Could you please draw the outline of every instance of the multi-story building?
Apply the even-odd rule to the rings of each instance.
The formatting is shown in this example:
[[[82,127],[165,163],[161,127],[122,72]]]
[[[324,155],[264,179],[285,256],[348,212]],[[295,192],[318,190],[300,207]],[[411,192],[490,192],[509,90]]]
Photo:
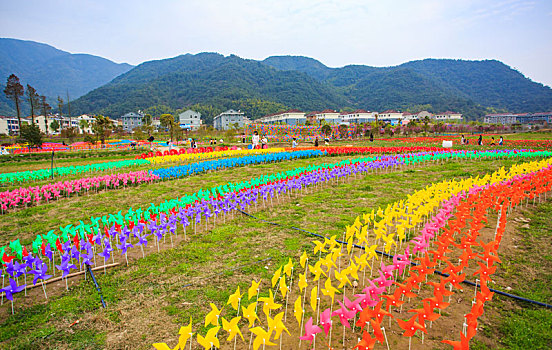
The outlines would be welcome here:
[[[178,115],[179,123],[179,124],[182,129],[191,130],[196,130],[200,128],[201,124],[201,113],[191,110],[186,110]]]
[[[295,109],[294,109],[265,116],[256,120],[256,122],[268,124],[280,124],[295,125],[304,124],[307,120],[305,113],[299,110]]]
[[[361,109],[352,112],[344,113],[342,115],[342,122],[345,122],[357,124],[370,123],[375,121],[375,112],[371,112]]]
[[[84,114],[83,115],[76,117],[77,122],[79,129],[80,134],[86,133],[93,133],[92,129],[92,125],[95,121],[95,119],[93,116],[89,116]]]
[[[133,131],[134,129],[139,127],[142,126],[142,120],[144,116],[144,114],[139,111],[138,113],[131,112],[126,114],[121,117],[122,126],[124,131],[129,132]]]
[[[18,135],[19,133],[19,126],[17,117],[5,116],[0,116],[0,134],[11,135]],[[22,124],[24,123],[28,123],[26,120],[22,119]]]
[[[339,112],[330,109],[326,109],[316,114],[316,118],[321,124],[323,120],[324,121],[329,124],[333,124],[337,125],[341,123],[342,119]]]
[[[216,130],[230,130],[234,128],[241,128],[245,125],[244,114],[243,112],[230,109],[214,117],[213,123]]]
[[[445,120],[462,120],[462,115],[463,114],[450,111],[447,111],[443,113],[436,114],[433,116],[429,118],[440,121]]]
[[[378,121],[381,121],[386,123],[390,123],[391,125],[395,125],[399,123],[402,119],[403,113],[399,111],[393,110],[387,110],[378,114]]]
[[[484,123],[495,124],[535,124],[552,123],[552,112],[544,112],[540,113],[533,113],[513,114],[509,113],[499,114],[489,114],[484,117]]]

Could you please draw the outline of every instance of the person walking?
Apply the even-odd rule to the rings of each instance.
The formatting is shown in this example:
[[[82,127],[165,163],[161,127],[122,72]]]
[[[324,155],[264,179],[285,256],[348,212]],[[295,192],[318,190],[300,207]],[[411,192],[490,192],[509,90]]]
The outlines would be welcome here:
[[[318,147],[319,146],[319,142],[318,137],[316,137],[314,143],[314,147]]]
[[[499,146],[502,146],[504,141],[502,136],[500,136],[499,143],[498,142]]]
[[[478,141],[478,145],[481,146],[482,146],[483,142],[482,141],[482,135],[480,135]]]
[[[252,137],[252,149],[255,149],[259,144],[260,139],[257,131],[255,131]]]

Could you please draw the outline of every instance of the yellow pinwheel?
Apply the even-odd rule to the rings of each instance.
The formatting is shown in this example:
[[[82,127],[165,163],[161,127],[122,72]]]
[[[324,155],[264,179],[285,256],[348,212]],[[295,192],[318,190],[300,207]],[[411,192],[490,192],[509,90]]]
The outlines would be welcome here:
[[[270,342],[270,339],[272,331],[266,331],[262,328],[260,327],[250,328],[250,332],[256,335],[256,337],[253,343],[253,348],[254,350],[258,350],[261,345],[271,346],[275,346],[277,344]]]
[[[249,301],[252,297],[256,296],[259,290],[259,286],[262,280],[259,280],[259,282],[255,282],[253,279],[252,282],[251,286],[248,290],[248,299]]]
[[[352,236],[347,240],[347,244],[346,246],[348,255],[352,254],[351,253],[351,249],[353,248],[353,242],[354,236]]]
[[[205,326],[206,328],[209,324],[213,324],[214,326],[218,326],[219,324],[218,318],[222,310],[223,309],[219,310],[213,303],[210,303],[210,304],[212,310],[206,315],[205,320]]]
[[[286,284],[286,280],[285,275],[281,277],[280,282],[279,289],[282,295],[282,298],[284,298],[284,300],[289,289]]]
[[[318,293],[317,288],[315,285],[311,291],[311,299],[310,304],[313,311],[314,312],[316,312],[317,303]]]
[[[238,317],[234,317],[231,321],[227,321],[223,316],[222,319],[222,324],[223,329],[229,333],[229,338],[228,336],[227,341],[231,341],[238,333],[242,339],[243,340],[244,340],[243,336],[238,326],[238,322],[240,321],[241,317],[242,316],[236,316]]]
[[[389,253],[392,248],[393,245],[397,245],[395,240],[394,238],[395,234],[393,233],[386,236],[382,236],[382,237],[385,242],[384,251],[387,253]]]
[[[326,280],[324,286],[326,288],[322,289],[321,290],[322,294],[326,296],[330,296],[332,300],[332,304],[333,304],[336,291],[338,294],[339,292],[339,290],[334,287],[333,286],[331,283],[331,279],[329,278],[327,279]]]
[[[302,268],[305,268],[305,265],[308,260],[308,256],[306,252],[304,250],[303,253],[300,258],[300,266],[301,264]]]
[[[213,347],[219,348],[220,346],[219,340],[216,336],[217,333],[220,328],[219,326],[209,329],[208,331],[205,337],[204,337],[199,334],[197,336],[197,342],[207,350],[207,349],[211,349]]]
[[[338,287],[338,288],[342,288],[347,283],[352,286],[351,282],[347,276],[347,272],[348,271],[344,270],[340,273],[338,270],[334,270],[335,277],[340,283]]]
[[[328,250],[331,251],[339,244],[336,240],[336,235],[332,235],[334,236],[331,236],[329,242],[329,246]]]
[[[180,348],[180,347],[177,343],[177,346],[173,349],[172,349],[165,343],[155,343],[151,345],[158,350],[179,350]]]
[[[325,276],[327,276],[325,272],[322,270],[321,266],[321,262],[319,259],[314,266],[309,265],[309,268],[310,272],[316,277],[312,280],[315,281],[317,281],[320,277],[321,273],[322,274]]]
[[[227,305],[230,304],[234,310],[238,310],[239,304],[240,301],[243,294],[240,294],[240,289],[238,285],[236,292],[230,296],[227,302]]]
[[[358,274],[359,266],[355,264],[355,263],[351,261],[349,266],[345,269],[348,272],[346,273],[355,279],[355,280],[359,280]]]
[[[298,285],[302,293],[303,289],[307,287],[308,285],[306,278],[306,274],[299,274],[299,280]]]
[[[279,308],[283,305],[282,304],[278,304],[274,302],[274,298],[272,290],[270,288],[269,293],[269,297],[263,297],[259,298],[259,301],[263,302],[263,311],[268,317],[270,310],[274,310]]]
[[[242,306],[242,311],[243,317],[247,319],[249,322],[249,328],[253,326],[256,320],[259,320],[257,315],[256,312],[256,307],[257,303],[255,302],[253,303],[252,303],[246,308]]]
[[[317,240],[315,240],[312,242],[316,245],[314,249],[314,254],[316,254],[320,252],[326,252],[325,248],[325,244],[324,243]]]
[[[288,263],[284,266],[283,271],[288,277],[292,275],[291,274],[293,270],[293,263],[290,257]]]
[[[360,257],[358,256],[354,256],[355,261],[358,266],[363,270],[365,270],[365,268],[369,266],[369,264],[367,260],[367,253],[364,254],[363,253]]]
[[[281,272],[282,267],[279,267],[277,271],[274,274],[271,280],[272,284],[272,288],[274,288],[275,285],[280,278]]]
[[[294,315],[296,318],[299,325],[301,324],[301,323],[303,312],[301,295],[300,297],[299,295],[294,304]]]
[[[187,342],[191,337],[193,335],[192,328],[192,319],[190,316],[190,323],[186,326],[182,326],[179,331],[179,335],[180,335],[179,339],[179,343],[178,343],[181,349],[184,349]]]
[[[368,255],[367,260],[369,260],[373,258],[376,258],[376,260],[379,260],[378,256],[376,252],[377,245],[375,244],[367,248],[365,248],[366,255],[367,253]]]
[[[284,312],[280,312],[280,313],[276,315],[273,319],[269,317],[267,317],[267,319],[269,331],[274,331],[275,333],[274,339],[279,339],[280,335],[281,335],[282,331],[286,331],[290,336],[290,334],[288,330],[282,321],[284,314]]]

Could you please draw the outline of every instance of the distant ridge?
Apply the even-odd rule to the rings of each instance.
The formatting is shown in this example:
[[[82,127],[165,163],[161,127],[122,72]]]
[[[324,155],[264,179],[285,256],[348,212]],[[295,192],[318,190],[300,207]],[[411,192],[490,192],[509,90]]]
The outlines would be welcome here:
[[[55,48],[49,45],[37,42],[6,38],[0,38],[0,77],[2,86],[4,86],[9,75],[16,74],[24,86],[28,83],[36,89],[39,94],[47,96],[52,103],[59,94],[65,100],[68,92],[71,99],[79,97],[94,89],[107,83],[117,76],[129,70],[134,66],[124,63],[118,64],[101,57],[85,54],[72,54]],[[15,114],[13,106],[1,92],[0,101],[0,114]]]

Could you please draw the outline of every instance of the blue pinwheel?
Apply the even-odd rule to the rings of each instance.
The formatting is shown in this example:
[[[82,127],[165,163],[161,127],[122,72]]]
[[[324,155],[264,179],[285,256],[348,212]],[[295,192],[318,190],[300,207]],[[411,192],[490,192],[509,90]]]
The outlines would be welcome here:
[[[44,280],[48,279],[52,277],[51,275],[47,275],[46,273],[48,269],[48,265],[44,263],[41,263],[40,265],[36,267],[36,269],[30,271],[30,273],[35,275],[34,279],[33,280],[33,285],[37,285],[36,284],[39,279]]]
[[[12,313],[13,315],[14,313],[13,298],[13,294],[19,293],[20,292],[25,289],[26,285],[24,285],[18,286],[16,281],[14,279],[10,278],[9,279],[9,285],[4,288],[0,289],[0,293],[3,292],[6,294],[6,298],[11,301]]]

